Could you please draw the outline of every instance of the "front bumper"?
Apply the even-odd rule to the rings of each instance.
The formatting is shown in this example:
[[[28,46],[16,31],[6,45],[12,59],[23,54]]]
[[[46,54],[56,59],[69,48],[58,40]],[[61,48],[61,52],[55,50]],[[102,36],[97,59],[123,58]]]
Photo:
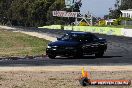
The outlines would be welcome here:
[[[76,53],[78,51],[75,49],[70,49],[62,48],[64,49],[52,48],[46,48],[46,55],[56,55],[56,56],[58,55],[62,56],[60,55],[65,56],[70,56]]]

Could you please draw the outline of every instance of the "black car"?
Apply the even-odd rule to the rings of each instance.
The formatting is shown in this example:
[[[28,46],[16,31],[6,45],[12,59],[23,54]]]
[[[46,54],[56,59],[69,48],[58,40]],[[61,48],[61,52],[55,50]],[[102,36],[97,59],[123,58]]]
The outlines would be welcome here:
[[[66,56],[70,57],[68,56],[76,57],[76,58],[80,57],[84,55],[90,55],[95,54],[96,57],[102,57],[107,48],[107,44],[106,39],[100,38],[99,38],[93,34],[88,32],[72,32],[64,34],[61,38],[57,38],[58,41],[49,43],[46,49],[46,55],[48,55],[48,57],[53,59],[54,58],[57,56]]]

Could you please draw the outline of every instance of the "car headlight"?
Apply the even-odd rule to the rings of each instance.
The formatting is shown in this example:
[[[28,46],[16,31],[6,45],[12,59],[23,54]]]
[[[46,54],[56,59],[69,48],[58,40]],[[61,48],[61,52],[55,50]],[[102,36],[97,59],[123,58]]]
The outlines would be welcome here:
[[[47,46],[47,48],[51,48],[51,46]]]

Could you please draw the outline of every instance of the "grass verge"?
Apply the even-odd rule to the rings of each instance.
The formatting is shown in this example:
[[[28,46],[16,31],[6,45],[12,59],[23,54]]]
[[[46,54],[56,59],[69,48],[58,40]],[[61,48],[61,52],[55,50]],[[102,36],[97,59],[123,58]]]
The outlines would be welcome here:
[[[17,32],[13,32],[2,29],[0,29],[0,57],[20,56],[33,55],[33,56],[38,55],[40,55],[45,54],[45,50],[47,45],[49,42],[49,41],[35,37],[31,36],[21,33]]]

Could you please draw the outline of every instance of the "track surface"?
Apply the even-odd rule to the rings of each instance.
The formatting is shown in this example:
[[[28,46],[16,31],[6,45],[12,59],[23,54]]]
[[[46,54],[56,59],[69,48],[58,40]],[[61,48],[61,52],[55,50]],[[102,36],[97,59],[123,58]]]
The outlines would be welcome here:
[[[100,58],[96,58],[93,56],[88,56],[80,58],[73,59],[69,58],[64,58],[58,57],[55,59],[50,59],[47,57],[43,58],[39,58],[28,60],[24,59],[20,60],[3,60],[5,61],[1,60],[0,62],[0,66],[56,66],[73,65],[132,65],[132,38],[123,37],[115,36],[111,36],[99,34],[96,34],[97,36],[102,37],[107,39],[108,43],[108,48],[104,56],[105,57]],[[28,31],[33,31],[47,33],[49,35],[54,37],[59,36],[67,32],[68,31],[58,30],[49,30],[43,29],[31,28],[29,29],[28,27]],[[27,28],[23,29],[17,29],[20,30],[24,30],[26,29],[27,31]]]

